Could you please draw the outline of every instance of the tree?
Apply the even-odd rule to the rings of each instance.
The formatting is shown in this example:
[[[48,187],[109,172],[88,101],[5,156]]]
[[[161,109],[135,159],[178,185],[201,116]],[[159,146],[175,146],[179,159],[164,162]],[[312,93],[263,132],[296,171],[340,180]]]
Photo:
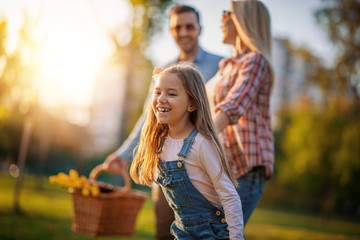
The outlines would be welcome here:
[[[150,42],[155,33],[161,30],[163,20],[165,16],[165,11],[168,7],[174,0],[129,0],[133,7],[134,11],[134,16],[132,22],[132,37],[130,43],[136,46],[140,51],[144,51]]]
[[[277,171],[277,180],[292,192],[302,197],[296,198],[293,203],[301,207],[318,211],[324,216],[334,212],[353,215],[360,204],[360,196],[359,192],[355,190],[360,180],[360,150],[358,146],[360,145],[360,117],[354,118],[347,117],[348,112],[351,107],[344,99],[329,100],[328,107],[324,109],[305,99],[296,106],[283,112],[282,118],[289,120],[278,131],[282,132],[284,136],[281,142],[276,144],[281,150],[280,159],[277,159],[276,167]]]
[[[117,64],[124,64],[126,72],[125,75],[126,81],[124,99],[127,104],[123,108],[122,125],[120,140],[123,140],[125,136],[127,136],[134,125],[138,117],[143,111],[142,107],[144,102],[151,79],[153,65],[145,55],[145,51],[155,33],[161,30],[162,24],[165,17],[165,11],[174,0],[129,0],[129,2],[132,6],[133,13],[133,18],[127,27],[130,28],[131,36],[130,41],[124,45],[119,37],[121,31],[124,31],[120,28],[118,29],[108,30],[109,37],[115,45],[115,49],[113,60]]]
[[[300,197],[290,200],[296,206],[318,211],[325,217],[332,213],[339,213],[357,216],[360,205],[360,195],[357,190],[360,179],[360,107],[359,96],[360,82],[360,0],[325,0],[325,7],[316,11],[315,16],[320,24],[326,28],[330,39],[333,41],[337,55],[333,68],[326,67],[321,64],[313,64],[313,70],[307,73],[307,80],[321,89],[323,94],[323,101],[318,105],[305,96],[296,105],[289,108],[284,108],[281,116],[282,124],[276,134],[282,137],[276,141],[277,158],[276,163],[277,174],[275,177],[279,184],[283,186]],[[311,63],[315,58],[310,52],[301,50],[302,54]]]
[[[0,154],[7,158],[13,159],[17,155],[21,128],[24,117],[36,103],[35,94],[32,84],[34,79],[34,55],[37,49],[37,45],[31,37],[31,33],[37,23],[30,21],[25,12],[24,17],[24,22],[20,29],[17,47],[12,52],[8,52],[6,48],[8,32],[7,27],[7,20],[2,17],[0,24],[0,105],[0,135],[0,139],[4,140],[0,147]]]
[[[338,52],[337,58],[335,61],[335,66],[334,71],[336,75],[334,79],[336,82],[336,87],[338,87],[342,94],[350,94],[358,112],[360,112],[360,96],[359,98],[360,90],[360,1],[356,0],[322,0],[328,4],[323,9],[319,9],[315,14],[317,21],[321,25],[327,30],[329,38],[330,38],[337,48]]]
[[[80,156],[82,153],[80,145],[85,143],[88,138],[87,132],[83,129],[62,121],[56,118],[50,118],[44,108],[40,107],[37,98],[34,82],[36,75],[36,68],[38,49],[42,44],[42,39],[35,39],[33,33],[35,30],[40,16],[34,20],[29,18],[25,11],[24,18],[19,30],[18,42],[13,51],[6,49],[8,32],[6,18],[1,18],[0,23],[0,161],[5,161],[9,163],[15,163],[17,158],[20,171],[16,183],[14,194],[14,211],[20,212],[19,201],[22,179],[25,166],[25,160],[35,166],[31,169],[43,169],[45,165],[45,159],[51,143],[51,147],[59,151],[72,152],[74,156]],[[52,135],[54,140],[50,141],[43,133]],[[41,116],[47,116],[48,121],[44,120]],[[48,128],[44,128],[48,122]],[[39,161],[42,157],[43,161]],[[39,171],[36,173],[44,173]]]

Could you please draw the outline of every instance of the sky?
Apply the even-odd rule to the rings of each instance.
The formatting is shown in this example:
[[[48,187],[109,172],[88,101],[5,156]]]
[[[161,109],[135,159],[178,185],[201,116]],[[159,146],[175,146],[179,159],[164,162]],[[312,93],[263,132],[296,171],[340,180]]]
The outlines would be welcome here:
[[[89,107],[92,101],[92,96],[97,72],[103,62],[111,55],[114,46],[107,37],[106,29],[122,29],[119,39],[125,43],[129,40],[129,30],[124,23],[132,18],[129,3],[125,0],[0,0],[0,18],[4,16],[8,20],[9,36],[9,49],[15,48],[17,41],[17,31],[22,22],[25,8],[31,20],[40,15],[39,26],[32,33],[39,42],[46,40],[41,46],[38,54],[39,70],[36,84],[41,102],[47,107],[70,105],[74,107],[83,108]],[[268,8],[271,16],[271,24],[273,36],[277,38],[287,38],[297,46],[305,45],[317,56],[330,64],[335,54],[324,30],[317,25],[313,12],[322,6],[321,0],[262,0]],[[232,49],[222,43],[221,20],[222,11],[230,8],[230,0],[179,0],[178,3],[191,5],[199,10],[201,15],[202,29],[200,40],[200,45],[206,50],[226,57],[231,55]],[[162,66],[177,56],[179,52],[177,47],[168,30],[168,21],[165,21],[162,32],[154,36],[146,53],[156,66]]]

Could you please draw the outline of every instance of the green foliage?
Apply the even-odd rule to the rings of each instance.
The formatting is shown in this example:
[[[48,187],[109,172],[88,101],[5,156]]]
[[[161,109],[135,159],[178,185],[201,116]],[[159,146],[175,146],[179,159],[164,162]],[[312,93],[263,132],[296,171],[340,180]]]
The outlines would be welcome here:
[[[133,5],[134,13],[133,21],[132,26],[132,38],[131,43],[138,48],[143,50],[147,47],[150,42],[152,36],[157,32],[161,30],[162,22],[165,17],[165,11],[168,7],[174,0],[128,0]]]
[[[125,66],[126,72],[124,75],[126,82],[124,99],[126,99],[127,103],[123,109],[123,126],[121,126],[120,135],[120,139],[123,140],[128,135],[138,119],[140,115],[144,112],[143,105],[148,92],[148,86],[150,85],[153,66],[150,60],[145,55],[145,51],[155,33],[161,31],[163,26],[162,22],[166,17],[165,10],[175,1],[171,0],[152,0],[148,1],[142,0],[129,0],[129,3],[132,5],[133,17],[129,22],[128,27],[131,32],[131,40],[125,44],[118,39],[120,29],[109,31],[109,37],[114,44],[115,48],[113,59],[115,63]]]
[[[326,6],[315,13],[316,20],[327,30],[329,37],[337,47],[338,57],[335,62],[335,69],[334,69],[336,76],[334,79],[337,83],[337,87],[343,92],[348,94],[351,93],[355,102],[359,105],[360,97],[359,99],[360,73],[360,1],[356,0],[326,0]]]
[[[333,100],[326,109],[317,109],[310,103],[304,102],[299,106],[283,112],[283,117],[290,120],[283,124],[278,131],[283,132],[284,136],[278,146],[279,150],[281,154],[276,166],[277,172],[277,180],[293,192],[300,195],[304,195],[308,196],[300,205],[309,207],[313,206],[314,210],[319,210],[325,215],[331,212],[337,212],[349,214],[355,214],[360,204],[360,194],[356,189],[360,180],[360,117],[351,113],[355,110],[344,102],[337,100]]]
[[[360,103],[359,99],[360,35],[360,2],[356,0],[343,1],[339,0],[325,0],[326,4],[315,13],[317,20],[328,32],[329,37],[335,44],[338,56],[332,69],[326,68],[306,49],[297,49],[297,53],[301,54],[313,66],[306,76],[308,81],[321,89],[323,95],[321,101],[316,103],[310,101],[305,97],[296,105],[289,107],[284,106],[283,110],[279,116],[281,124],[275,132],[275,180],[271,187],[280,197],[270,197],[265,194],[265,198],[281,202],[286,205],[291,205],[302,209],[319,211],[325,217],[335,213],[345,214],[358,217],[360,213],[360,194],[357,190],[360,179]]]

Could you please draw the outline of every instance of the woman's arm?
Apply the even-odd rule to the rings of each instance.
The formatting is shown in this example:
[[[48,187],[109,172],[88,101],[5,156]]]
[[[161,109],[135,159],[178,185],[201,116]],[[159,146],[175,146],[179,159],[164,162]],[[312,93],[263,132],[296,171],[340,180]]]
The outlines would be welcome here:
[[[257,53],[249,53],[245,60],[239,65],[234,65],[236,71],[232,71],[231,76],[227,76],[232,79],[234,78],[234,84],[227,91],[225,98],[215,106],[215,113],[222,112],[227,115],[229,120],[229,124],[234,124],[244,115],[247,110],[253,103],[257,97],[259,91],[264,83],[263,81],[269,81],[269,69],[267,63],[265,59],[261,54]],[[229,86],[222,86],[224,87],[223,91]]]
[[[227,115],[221,111],[217,111],[219,112],[215,115],[214,120],[216,133],[219,134],[229,123],[230,125],[230,121]]]

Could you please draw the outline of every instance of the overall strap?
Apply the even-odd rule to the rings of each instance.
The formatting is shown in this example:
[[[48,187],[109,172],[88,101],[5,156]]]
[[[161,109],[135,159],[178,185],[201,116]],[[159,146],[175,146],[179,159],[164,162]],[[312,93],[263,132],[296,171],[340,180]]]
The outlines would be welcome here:
[[[185,159],[187,158],[188,154],[193,143],[198,132],[198,131],[195,127],[186,139],[185,137],[184,142],[182,146],[181,150],[177,155],[182,158]]]

